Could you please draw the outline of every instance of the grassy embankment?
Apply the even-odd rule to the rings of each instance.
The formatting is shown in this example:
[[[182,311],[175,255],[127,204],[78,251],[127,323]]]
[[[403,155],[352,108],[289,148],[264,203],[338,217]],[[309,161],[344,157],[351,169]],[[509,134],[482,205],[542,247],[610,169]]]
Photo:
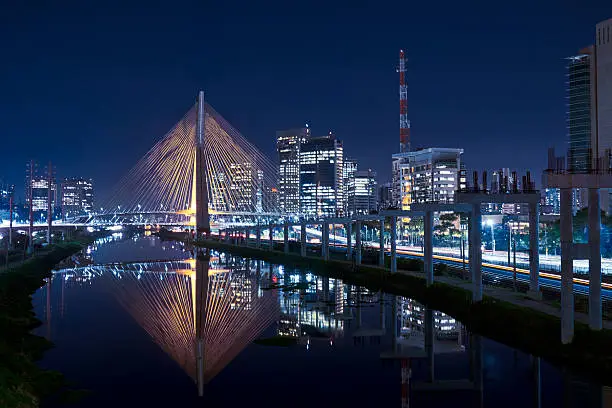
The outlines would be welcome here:
[[[52,268],[62,260],[74,254],[93,241],[94,237],[83,237],[76,241],[53,245],[49,250],[35,256],[18,265],[0,273],[0,407],[5,408],[17,407],[22,408],[36,407],[42,398],[53,395],[65,385],[61,373],[40,369],[35,363],[43,356],[44,352],[52,347],[52,343],[44,338],[33,334],[33,330],[41,325],[41,321],[36,318],[32,303],[32,295],[45,284],[44,279],[50,277]]]

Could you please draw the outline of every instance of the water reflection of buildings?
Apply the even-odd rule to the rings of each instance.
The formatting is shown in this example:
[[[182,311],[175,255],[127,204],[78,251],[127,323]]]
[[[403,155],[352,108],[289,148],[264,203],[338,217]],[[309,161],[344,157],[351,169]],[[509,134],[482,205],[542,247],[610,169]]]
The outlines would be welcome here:
[[[345,286],[341,280],[318,276],[298,270],[291,270],[279,266],[278,274],[279,278],[278,283],[282,290],[280,300],[281,315],[277,327],[277,334],[281,336],[303,338],[321,338],[330,339],[330,344],[334,344],[332,339],[343,335],[344,323],[341,317],[346,299],[345,294]]]
[[[400,298],[398,301],[400,302],[401,326],[400,334],[403,339],[415,334],[423,334],[425,326],[425,317],[426,307],[414,300],[406,298]],[[438,311],[433,311],[434,327],[434,331],[436,339],[456,339],[460,341],[460,325],[454,318]]]

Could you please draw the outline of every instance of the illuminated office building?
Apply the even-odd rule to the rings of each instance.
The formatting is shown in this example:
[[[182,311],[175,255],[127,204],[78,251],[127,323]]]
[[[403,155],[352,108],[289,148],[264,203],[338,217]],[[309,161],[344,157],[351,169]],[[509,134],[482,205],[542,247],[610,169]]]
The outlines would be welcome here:
[[[343,172],[342,176],[343,184],[343,196],[344,200],[343,207],[344,214],[349,214],[350,212],[348,197],[352,194],[351,189],[354,189],[354,181],[355,175],[358,169],[358,165],[356,160],[349,158],[345,158],[343,164]]]
[[[575,173],[588,173],[594,169],[610,167],[610,158],[612,150],[612,38],[609,33],[612,29],[612,19],[608,19],[597,24],[595,28],[595,40],[593,45],[581,49],[578,54],[568,58],[567,73],[567,123],[569,144],[568,155],[568,171]],[[586,193],[581,190],[574,193],[574,211],[587,206]],[[602,209],[610,214],[610,193],[600,193],[600,204]]]
[[[32,203],[33,211],[47,211],[48,205],[48,200],[49,180],[44,177],[36,177],[36,176],[30,179],[31,189],[26,192],[26,198],[29,203],[29,194],[32,193]],[[56,185],[53,181],[51,184],[51,204],[52,208],[56,200]]]
[[[306,127],[302,128],[280,131],[276,131],[276,143],[278,158],[279,179],[278,182],[278,195],[280,210],[286,213],[293,214],[299,213],[300,208],[300,166],[299,162],[301,145],[310,137],[310,130],[307,124]]]
[[[14,196],[14,190],[15,186],[10,184],[5,183],[0,180],[0,211],[8,211],[10,207],[10,198]]]
[[[75,178],[67,178],[62,182],[61,189],[61,198],[62,214],[64,219],[76,216],[90,214],[93,212],[93,197],[93,184],[91,179]]]
[[[462,174],[461,156],[464,149],[448,148],[427,148],[414,151],[393,154],[393,199],[396,206],[403,210],[409,210],[412,203],[425,203],[429,202],[440,203],[454,203],[456,189],[465,188],[465,178]]]
[[[230,164],[230,177],[231,181],[230,185],[231,195],[233,202],[229,204],[232,211],[253,211],[255,206],[256,194],[255,173],[253,163],[245,162],[243,163],[234,163]]]
[[[546,188],[545,191],[544,201],[545,207],[544,206],[545,211],[542,211],[546,214],[551,214],[560,215],[560,189],[556,188]]]
[[[369,214],[373,211],[377,211],[377,190],[376,173],[370,169],[363,171],[357,171],[354,176],[349,180],[350,186],[349,184],[347,203],[348,201],[348,215],[361,214]]]
[[[300,170],[300,209],[303,214],[313,217],[323,217],[340,216],[343,212],[343,151],[342,142],[330,133],[330,135],[319,137],[311,138],[302,144],[299,156]]]
[[[229,211],[227,200],[228,194],[227,190],[228,184],[227,178],[225,172],[209,172],[209,182],[212,188],[209,189],[210,202],[209,205],[212,210],[219,211]]]

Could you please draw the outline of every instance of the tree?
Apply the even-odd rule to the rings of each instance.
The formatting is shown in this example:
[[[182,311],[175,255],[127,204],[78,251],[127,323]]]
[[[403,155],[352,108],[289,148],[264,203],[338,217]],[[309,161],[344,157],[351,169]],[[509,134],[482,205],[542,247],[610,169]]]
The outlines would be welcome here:
[[[453,213],[446,213],[440,215],[439,220],[439,224],[434,227],[434,233],[441,242],[452,243],[453,240],[461,236],[461,231],[457,227],[459,218],[457,214]]]

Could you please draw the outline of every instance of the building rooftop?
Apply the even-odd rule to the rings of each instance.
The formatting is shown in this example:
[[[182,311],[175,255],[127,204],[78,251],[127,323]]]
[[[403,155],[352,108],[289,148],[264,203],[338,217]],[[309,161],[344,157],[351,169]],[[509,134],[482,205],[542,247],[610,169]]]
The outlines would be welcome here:
[[[464,150],[460,148],[445,148],[432,147],[428,148],[423,148],[407,152],[396,153],[392,155],[392,158],[403,158],[414,157],[422,155],[426,155],[436,153],[446,153],[463,154]]]

